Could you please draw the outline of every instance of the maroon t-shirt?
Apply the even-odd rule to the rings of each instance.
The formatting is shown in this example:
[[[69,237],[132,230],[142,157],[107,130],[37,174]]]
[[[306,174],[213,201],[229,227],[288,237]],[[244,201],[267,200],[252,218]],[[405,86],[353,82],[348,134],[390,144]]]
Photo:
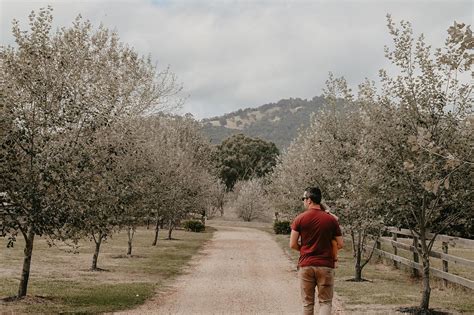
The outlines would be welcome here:
[[[335,238],[335,236],[342,236],[341,230],[338,221],[331,215],[322,210],[317,205],[317,207],[309,209],[297,216],[294,220],[291,226],[292,230],[299,232],[301,239],[301,244],[299,261],[298,266],[302,267],[307,266],[321,266],[334,268],[334,261],[332,255],[332,247],[331,240]]]

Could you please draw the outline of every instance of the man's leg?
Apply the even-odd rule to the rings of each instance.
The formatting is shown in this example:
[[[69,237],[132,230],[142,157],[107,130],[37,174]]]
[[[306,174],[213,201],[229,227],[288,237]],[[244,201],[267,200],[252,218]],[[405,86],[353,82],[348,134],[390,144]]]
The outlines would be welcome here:
[[[318,289],[318,297],[320,309],[319,314],[322,315],[330,315],[332,308],[332,304],[334,285],[334,269],[326,267],[315,267],[316,280]]]
[[[306,315],[314,315],[314,308],[315,292],[316,282],[315,275],[313,267],[307,267],[300,267],[299,273],[301,293],[302,301],[303,301],[304,313]]]

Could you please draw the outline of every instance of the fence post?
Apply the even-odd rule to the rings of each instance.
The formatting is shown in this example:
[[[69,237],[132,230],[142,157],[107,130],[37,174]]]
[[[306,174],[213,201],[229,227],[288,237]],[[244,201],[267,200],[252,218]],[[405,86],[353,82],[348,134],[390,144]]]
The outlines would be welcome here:
[[[375,242],[375,247],[377,250],[379,250],[374,252],[377,254],[377,261],[381,261],[382,256],[381,256],[380,252],[377,252],[380,251],[381,249],[381,243],[379,239],[378,237]]]
[[[414,246],[413,255],[413,260],[415,263],[419,263],[419,256],[417,252],[418,244],[418,239],[415,235],[413,238],[413,248]],[[418,269],[417,268],[413,268],[412,272],[412,276],[414,277],[418,277],[419,275]]]
[[[448,243],[443,241],[442,244],[442,250],[444,254],[448,254]],[[443,269],[444,272],[448,272],[448,261],[443,259],[442,261]],[[445,279],[443,279],[443,285],[446,287],[448,283],[449,282]]]
[[[396,242],[397,240],[397,234],[396,232],[392,232],[392,240]],[[394,255],[397,256],[397,248],[395,244],[392,244]],[[397,261],[394,260],[393,262],[393,266],[398,269],[398,266]]]

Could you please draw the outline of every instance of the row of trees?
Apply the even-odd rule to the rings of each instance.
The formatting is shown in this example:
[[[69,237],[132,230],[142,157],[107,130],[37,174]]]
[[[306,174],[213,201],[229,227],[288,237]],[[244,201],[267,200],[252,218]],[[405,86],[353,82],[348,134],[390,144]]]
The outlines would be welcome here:
[[[133,236],[136,228],[146,218],[153,218],[156,223],[155,245],[160,225],[166,224],[169,230],[169,238],[177,222],[191,212],[201,212],[212,206],[217,207],[222,186],[212,172],[210,143],[199,133],[199,126],[192,118],[169,115],[181,102],[172,100],[181,89],[170,69],[159,72],[149,59],[141,57],[131,48],[120,42],[117,34],[102,27],[94,30],[90,23],[78,17],[71,27],[52,32],[52,8],[46,8],[30,15],[30,31],[21,31],[18,21],[13,23],[13,33],[17,45],[0,49],[1,89],[0,190],[2,198],[0,212],[0,234],[9,237],[11,246],[19,233],[25,240],[24,258],[18,297],[26,296],[35,236],[45,236],[54,241],[87,238],[95,242],[96,247],[91,268],[96,269],[101,243],[113,233],[125,228],[129,237],[128,255],[132,253]]]
[[[359,85],[358,93],[354,95],[343,78],[329,77],[325,92],[326,106],[321,113],[313,117],[311,126],[300,134],[280,160],[270,178],[269,189],[275,208],[292,216],[301,210],[299,198],[302,188],[311,183],[321,187],[327,204],[338,214],[347,234],[352,237],[356,280],[362,280],[362,269],[373,252],[365,248],[368,240],[379,236],[383,225],[395,225],[409,228],[420,243],[416,249],[422,261],[423,292],[420,305],[421,310],[428,310],[431,289],[429,280],[430,266],[429,253],[436,239],[427,237],[429,231],[437,235],[455,221],[472,219],[473,204],[472,183],[474,167],[473,147],[474,139],[472,86],[468,83],[472,72],[472,52],[474,44],[470,27],[462,23],[456,23],[448,29],[448,37],[443,47],[434,51],[425,42],[423,35],[415,39],[410,23],[403,21],[397,26],[388,15],[388,28],[393,40],[393,46],[384,49],[396,72],[380,71],[380,87],[368,80]]]

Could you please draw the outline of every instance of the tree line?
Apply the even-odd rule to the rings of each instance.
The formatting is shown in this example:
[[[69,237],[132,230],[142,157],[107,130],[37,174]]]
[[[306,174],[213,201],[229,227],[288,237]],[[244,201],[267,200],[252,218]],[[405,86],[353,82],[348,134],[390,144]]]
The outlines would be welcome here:
[[[168,239],[172,239],[172,232],[185,218],[212,216],[217,213],[223,214],[226,195],[240,181],[267,174],[274,167],[278,150],[274,144],[237,134],[215,147],[201,132],[202,125],[190,115],[179,116],[174,114],[183,102],[178,97],[181,87],[169,68],[159,71],[150,59],[142,56],[120,40],[118,35],[103,26],[96,28],[89,22],[78,16],[71,27],[64,27],[52,32],[53,10],[49,6],[29,15],[29,30],[21,30],[18,21],[13,20],[13,30],[16,46],[1,47],[0,54],[1,77],[0,210],[0,236],[7,238],[7,246],[14,246],[18,236],[25,240],[21,277],[17,297],[24,297],[27,293],[35,237],[45,237],[49,244],[64,242],[74,248],[80,239],[90,240],[96,246],[91,261],[91,270],[99,270],[99,256],[102,243],[120,230],[128,235],[127,255],[132,255],[134,234],[139,225],[154,225],[154,238],[149,242],[156,247],[160,229],[167,228]]]
[[[135,229],[146,220],[154,222],[156,244],[160,227],[167,226],[169,239],[175,226],[190,213],[201,213],[207,209],[217,207],[222,188],[211,160],[213,149],[206,138],[199,132],[200,126],[192,117],[172,114],[182,103],[177,97],[181,87],[170,69],[159,71],[149,58],[142,57],[129,46],[121,42],[117,34],[102,26],[96,29],[79,16],[71,26],[52,31],[52,8],[44,8],[29,15],[29,31],[21,30],[18,21],[12,22],[16,46],[2,47],[0,51],[1,80],[0,207],[0,234],[9,239],[8,246],[12,246],[19,235],[25,240],[24,256],[18,297],[26,296],[35,239],[39,236],[47,237],[51,242],[90,239],[96,245],[90,269],[97,270],[100,247],[103,241],[119,230],[126,230],[128,237],[127,254],[131,255]]]
[[[359,85],[355,94],[343,77],[338,78],[330,74],[324,94],[326,100],[324,109],[312,118],[311,126],[302,131],[282,156],[268,179],[267,192],[274,207],[291,218],[301,210],[301,189],[311,184],[321,186],[326,204],[338,215],[346,233],[351,239],[354,258],[355,280],[362,280],[362,270],[372,255],[373,249],[366,249],[369,240],[375,241],[382,234],[384,224],[408,228],[419,243],[415,248],[421,259],[423,292],[419,308],[424,311],[428,309],[431,289],[429,280],[430,268],[429,254],[438,235],[454,224],[463,224],[472,230],[474,161],[473,153],[474,133],[472,86],[468,79],[473,76],[472,69],[474,43],[470,26],[455,22],[449,29],[444,46],[434,50],[426,42],[422,34],[415,38],[410,22],[401,21],[398,25],[388,16],[388,29],[393,41],[391,46],[385,47],[385,54],[393,67],[389,70],[380,70],[380,83],[366,80]],[[435,237],[428,239],[428,232],[434,233]]]

